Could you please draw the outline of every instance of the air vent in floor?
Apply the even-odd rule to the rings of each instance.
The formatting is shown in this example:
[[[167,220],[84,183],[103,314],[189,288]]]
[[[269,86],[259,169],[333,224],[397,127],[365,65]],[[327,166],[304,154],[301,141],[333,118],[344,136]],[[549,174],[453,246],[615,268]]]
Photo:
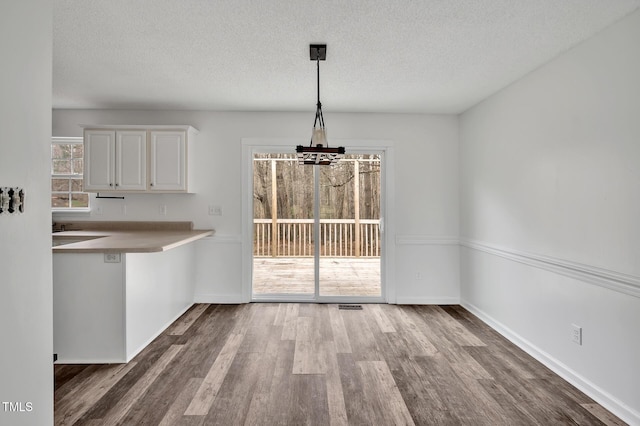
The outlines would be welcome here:
[[[345,304],[341,304],[337,307],[341,310],[363,310],[362,305],[358,305],[348,304],[350,305]]]

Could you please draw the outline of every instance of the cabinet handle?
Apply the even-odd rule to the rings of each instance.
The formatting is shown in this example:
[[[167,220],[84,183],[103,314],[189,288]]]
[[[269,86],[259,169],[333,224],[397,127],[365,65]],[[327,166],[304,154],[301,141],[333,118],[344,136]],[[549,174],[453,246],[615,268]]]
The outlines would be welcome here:
[[[113,183],[110,183],[110,187],[113,187]]]
[[[154,186],[154,184],[152,183],[150,183],[150,186]]]

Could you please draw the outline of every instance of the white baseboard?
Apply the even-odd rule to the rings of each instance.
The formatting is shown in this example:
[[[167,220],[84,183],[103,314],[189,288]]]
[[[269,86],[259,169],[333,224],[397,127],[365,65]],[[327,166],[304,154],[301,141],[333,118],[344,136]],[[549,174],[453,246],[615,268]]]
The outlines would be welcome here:
[[[601,405],[623,420],[631,425],[640,425],[640,414],[630,407],[618,400],[602,389],[577,373],[567,366],[516,333],[475,306],[465,301],[461,301],[460,305],[476,316],[488,325],[527,353],[550,369]]]
[[[398,304],[430,305],[456,305],[460,303],[459,298],[455,297],[408,297],[398,296],[395,303]]]
[[[59,358],[54,364],[58,365],[71,364],[125,364],[126,362],[124,358],[85,358],[81,359],[67,358]]]
[[[235,294],[220,294],[204,293],[202,294],[195,294],[194,299],[194,303],[224,304],[240,304],[244,303],[243,298],[241,293]]]

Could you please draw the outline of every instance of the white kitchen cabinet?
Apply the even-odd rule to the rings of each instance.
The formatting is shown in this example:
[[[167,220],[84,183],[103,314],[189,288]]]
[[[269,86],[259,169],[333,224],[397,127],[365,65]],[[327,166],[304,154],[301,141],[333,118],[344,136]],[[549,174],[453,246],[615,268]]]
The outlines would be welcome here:
[[[85,137],[84,190],[89,191],[117,191],[146,190],[147,186],[147,132],[138,130],[94,130],[86,129]]]
[[[116,158],[115,166],[116,173],[115,190],[144,190],[147,186],[147,136],[145,131],[116,131]]]
[[[187,136],[185,131],[169,131],[155,130],[150,132],[150,190],[153,191],[185,191],[187,188],[187,169],[186,156],[187,152],[186,141]]]
[[[84,138],[84,188],[86,191],[97,190],[105,190],[112,189],[115,178],[115,131],[104,130],[100,131],[85,131]]]
[[[194,192],[193,170],[194,142],[197,130],[191,126],[184,125],[172,126],[146,126],[142,125],[128,126],[108,125],[110,126],[84,126],[85,143],[84,186],[86,192],[110,192],[167,193]]]

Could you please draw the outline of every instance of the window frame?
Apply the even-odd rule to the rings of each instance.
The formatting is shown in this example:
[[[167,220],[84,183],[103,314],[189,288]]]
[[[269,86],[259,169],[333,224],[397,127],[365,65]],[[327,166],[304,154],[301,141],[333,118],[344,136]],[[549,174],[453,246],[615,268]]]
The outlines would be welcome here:
[[[84,145],[84,141],[83,137],[51,137],[51,155],[50,162],[51,182],[55,179],[72,179],[80,177],[83,181],[84,177],[83,174],[58,174],[54,173],[53,160],[53,146],[57,144],[60,145],[64,144],[79,145]],[[83,191],[73,191],[70,183],[68,194],[71,200],[72,194],[87,194],[88,198],[87,207],[56,207],[50,206],[52,212],[91,212],[91,198],[90,193]],[[50,187],[50,194],[53,195],[54,191]],[[63,193],[59,191],[55,191],[58,193]],[[84,163],[83,165],[83,171],[84,169]]]

